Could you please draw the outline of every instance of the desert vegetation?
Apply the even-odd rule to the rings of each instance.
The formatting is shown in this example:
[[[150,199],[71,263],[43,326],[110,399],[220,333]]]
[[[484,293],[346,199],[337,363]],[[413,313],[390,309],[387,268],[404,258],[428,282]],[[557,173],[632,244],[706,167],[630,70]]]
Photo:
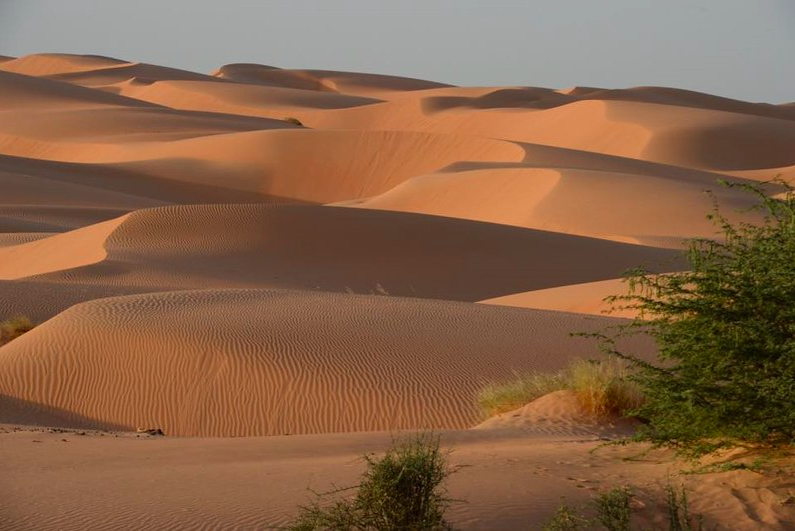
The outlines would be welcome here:
[[[646,398],[634,412],[648,422],[640,427],[636,439],[675,448],[684,455],[699,456],[728,447],[745,446],[768,448],[791,444],[795,439],[795,386],[795,279],[795,190],[788,184],[776,181],[785,191],[774,197],[767,196],[763,185],[729,184],[725,186],[739,187],[754,195],[765,218],[761,225],[728,220],[716,205],[710,216],[719,231],[715,239],[691,239],[687,253],[689,270],[656,276],[639,268],[628,275],[630,294],[611,298],[611,303],[640,311],[635,321],[600,334],[602,349],[633,367],[630,377]],[[616,347],[617,337],[645,333],[654,339],[659,349],[660,363],[650,363]]]
[[[379,459],[365,454],[366,470],[362,475],[359,485],[319,495],[310,505],[302,507],[298,519],[287,529],[300,531],[335,529],[342,530],[356,530],[451,529],[444,517],[445,511],[453,501],[446,496],[443,484],[450,473],[444,451],[440,447],[439,437],[429,434],[423,434],[397,442]],[[337,498],[324,503],[327,498],[353,490],[357,491],[351,499]]]
[[[13,340],[31,330],[36,326],[28,317],[22,316],[17,316],[0,322],[0,346],[1,346]]]
[[[633,491],[631,487],[623,486],[604,491],[592,499],[590,503],[583,507],[572,507],[564,498],[553,516],[543,524],[543,531],[576,531],[590,529],[601,529],[607,531],[630,531],[632,527],[632,505]],[[665,504],[669,531],[700,531],[704,528],[701,515],[691,515],[688,503],[688,495],[684,487],[676,486],[670,479],[665,487]]]
[[[544,395],[555,391],[566,390],[573,391],[584,414],[596,417],[612,414],[621,414],[634,409],[642,403],[642,397],[637,387],[629,378],[628,364],[618,360],[575,360],[566,368],[555,373],[533,372],[516,374],[514,378],[506,382],[491,383],[484,387],[478,395],[478,404],[483,416],[492,416],[518,408]]]

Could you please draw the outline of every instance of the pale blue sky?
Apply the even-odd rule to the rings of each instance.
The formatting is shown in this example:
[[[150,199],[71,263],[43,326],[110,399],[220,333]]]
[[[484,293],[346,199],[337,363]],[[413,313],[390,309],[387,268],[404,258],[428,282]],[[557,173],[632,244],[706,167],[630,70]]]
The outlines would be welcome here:
[[[465,85],[521,85],[563,88],[577,84],[612,88],[645,85],[675,86],[755,101],[795,102],[795,0],[402,0],[396,3],[377,0],[277,0],[267,1],[139,0],[0,0],[0,54],[17,55],[47,51],[96,54],[208,72],[225,63],[252,62],[284,67],[314,68],[389,73]]]

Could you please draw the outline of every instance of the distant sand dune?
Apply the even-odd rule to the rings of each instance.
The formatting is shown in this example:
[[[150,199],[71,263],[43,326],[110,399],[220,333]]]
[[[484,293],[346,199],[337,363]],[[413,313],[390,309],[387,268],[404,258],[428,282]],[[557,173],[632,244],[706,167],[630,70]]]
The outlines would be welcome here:
[[[93,90],[70,84],[3,71],[0,67],[0,111],[27,109],[31,112],[44,109],[101,108],[111,106],[141,108],[159,108],[154,104],[105,92]],[[3,62],[0,66],[7,64]]]
[[[382,100],[329,92],[291,88],[198,81],[162,81],[147,85],[133,84],[120,86],[120,93],[128,96],[177,109],[198,110],[283,119],[293,114],[299,114],[318,109],[327,109],[348,108],[377,103]]]
[[[748,209],[754,201],[746,192],[721,187],[715,175],[688,175],[686,179],[610,171],[557,168],[539,168],[532,165],[497,165],[477,164],[460,166],[432,174],[415,177],[378,196],[363,200],[341,203],[346,206],[414,212],[477,220],[628,242],[668,246],[662,243],[666,239],[677,248],[684,239],[695,237],[712,237],[716,232],[716,225],[705,217],[712,207],[712,199],[703,191],[711,189],[728,215]],[[760,215],[750,214],[743,217],[760,220]],[[660,224],[659,219],[666,219],[668,223]]]
[[[352,95],[378,98],[400,93],[449,86],[445,84],[430,81],[387,75],[316,70],[289,70],[255,64],[230,64],[222,67],[212,74],[220,78],[238,82],[299,89],[344,93]]]

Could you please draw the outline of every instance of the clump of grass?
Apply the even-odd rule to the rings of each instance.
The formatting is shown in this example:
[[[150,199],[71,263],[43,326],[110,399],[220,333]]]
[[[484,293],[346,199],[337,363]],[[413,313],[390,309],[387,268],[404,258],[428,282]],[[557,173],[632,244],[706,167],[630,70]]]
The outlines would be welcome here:
[[[597,512],[596,519],[603,527],[609,531],[630,531],[631,512],[630,501],[632,497],[632,491],[626,487],[618,487],[605,492],[598,496],[594,501]]]
[[[637,386],[629,379],[630,375],[626,364],[615,360],[594,362],[580,360],[573,363],[568,370],[568,377],[569,389],[574,392],[581,406],[585,412],[593,416],[601,416],[609,414],[622,414],[639,406],[642,402],[642,398]]]
[[[291,123],[295,125],[303,127],[303,123],[298,119],[294,117],[286,117],[282,120]]]
[[[23,316],[18,316],[7,320],[0,322],[0,346],[1,346],[15,339],[34,328],[35,324],[27,317]]]
[[[442,484],[450,474],[445,453],[441,450],[438,436],[420,435],[395,444],[382,458],[364,456],[367,466],[358,486],[351,489],[340,489],[331,493],[318,495],[319,499],[309,506],[303,507],[297,519],[288,529],[300,531],[332,529],[451,529],[444,517],[445,511],[453,501],[447,497]],[[321,503],[323,497],[357,488],[356,495],[351,499],[338,499],[326,504]]]
[[[579,531],[585,529],[590,525],[591,521],[585,517],[576,509],[568,505],[564,497],[555,513],[550,519],[546,521],[542,527],[543,531]]]
[[[609,414],[622,414],[639,406],[643,401],[636,385],[629,379],[630,375],[625,364],[616,360],[594,361],[576,360],[568,368],[552,373],[533,372],[521,374],[516,373],[511,381],[490,384],[484,387],[478,395],[478,404],[484,416],[491,416],[518,408],[544,395],[555,391],[568,390],[574,393],[583,411],[590,416],[601,416]]]
[[[630,531],[632,523],[632,513],[631,508],[632,490],[627,487],[617,487],[602,493],[592,500],[591,507],[595,509],[595,516],[589,518],[585,513],[584,508],[573,508],[563,499],[556,512],[541,528],[545,531],[578,531],[588,529],[603,529],[607,531]],[[669,531],[703,531],[702,516],[691,516],[689,512],[687,494],[683,487],[677,488],[669,481],[666,487],[667,510],[669,518]]]
[[[479,407],[484,416],[492,416],[518,408],[546,394],[566,388],[566,382],[563,373],[542,373],[534,372],[525,374],[514,373],[513,379],[505,382],[491,383],[482,388],[479,393],[477,399]]]
[[[667,504],[670,531],[703,531],[703,522],[701,516],[691,516],[689,511],[687,491],[682,487],[676,487],[669,481],[666,486]]]

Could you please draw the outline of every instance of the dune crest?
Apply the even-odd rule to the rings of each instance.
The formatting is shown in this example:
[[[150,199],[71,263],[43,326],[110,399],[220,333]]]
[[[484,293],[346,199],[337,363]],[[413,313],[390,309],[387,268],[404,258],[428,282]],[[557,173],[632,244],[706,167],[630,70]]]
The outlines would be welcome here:
[[[105,259],[107,255],[104,245],[107,238],[127,217],[123,216],[114,220],[104,222],[75,230],[68,233],[56,235],[26,243],[0,248],[0,280],[15,280],[42,274],[71,269],[99,262]]]

